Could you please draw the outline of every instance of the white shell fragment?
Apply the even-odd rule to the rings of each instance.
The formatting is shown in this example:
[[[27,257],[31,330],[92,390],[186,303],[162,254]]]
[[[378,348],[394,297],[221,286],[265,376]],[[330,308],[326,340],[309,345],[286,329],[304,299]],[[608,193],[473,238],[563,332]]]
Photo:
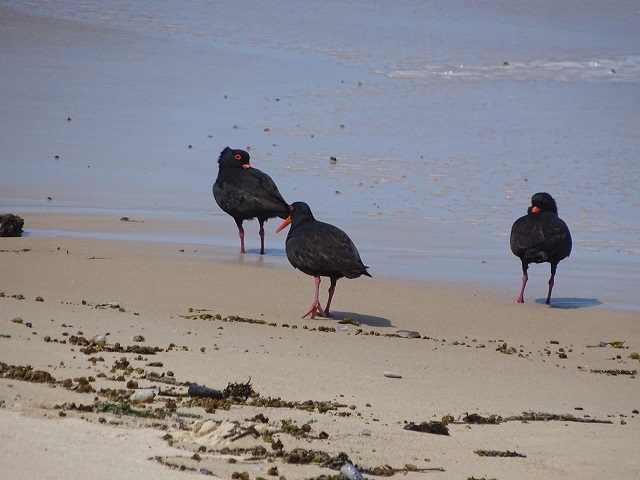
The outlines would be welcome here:
[[[133,401],[144,402],[150,399],[155,397],[155,393],[154,389],[142,389],[132,392],[134,393],[130,396],[130,400]]]
[[[405,338],[421,338],[421,337],[420,333],[416,331],[406,330],[397,330],[396,333],[399,336]]]
[[[391,378],[402,378],[402,375],[400,374],[388,371],[386,371],[382,374],[386,377]]]
[[[340,471],[340,475],[348,480],[364,480],[364,478],[357,468],[352,463],[348,462],[341,467]]]

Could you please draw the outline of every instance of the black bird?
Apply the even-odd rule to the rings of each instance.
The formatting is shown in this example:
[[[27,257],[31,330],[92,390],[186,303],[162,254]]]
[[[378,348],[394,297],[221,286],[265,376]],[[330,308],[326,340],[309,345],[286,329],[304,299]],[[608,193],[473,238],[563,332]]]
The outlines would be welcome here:
[[[318,221],[314,217],[308,205],[303,202],[295,202],[290,207],[290,215],[278,228],[277,233],[291,223],[291,227],[286,240],[286,251],[287,257],[293,267],[307,274],[315,277],[315,295],[313,303],[309,310],[302,318],[310,314],[313,319],[318,312],[322,317],[330,317],[330,306],[337,280],[343,277],[350,278],[357,278],[362,275],[371,276],[367,271],[368,267],[364,265],[354,244],[344,231],[332,225]],[[329,277],[331,282],[326,307],[323,311],[319,301],[320,276]]]
[[[261,254],[264,254],[264,224],[267,219],[277,217],[284,219],[289,215],[289,206],[283,198],[274,182],[267,174],[250,166],[250,154],[243,150],[226,147],[221,153],[218,160],[219,170],[217,178],[213,186],[213,195],[220,208],[235,219],[239,232],[241,247],[241,253],[245,254],[243,221],[257,218],[260,226],[259,233],[261,240]]]
[[[556,270],[559,262],[570,255],[572,247],[572,239],[569,229],[564,221],[558,217],[556,202],[548,193],[541,192],[533,195],[531,201],[531,205],[528,209],[527,215],[516,220],[511,228],[510,244],[512,252],[521,259],[523,275],[521,291],[516,303],[524,303],[523,295],[528,278],[527,270],[530,263],[540,263],[549,262],[551,266],[551,275],[548,283],[549,287],[546,304],[550,304],[550,300],[553,287]]]

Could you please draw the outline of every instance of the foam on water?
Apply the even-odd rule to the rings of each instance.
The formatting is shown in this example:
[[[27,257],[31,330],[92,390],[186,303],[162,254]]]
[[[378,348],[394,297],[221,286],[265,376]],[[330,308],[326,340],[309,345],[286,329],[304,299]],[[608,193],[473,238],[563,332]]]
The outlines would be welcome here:
[[[628,55],[623,57],[605,58],[600,58],[593,60],[567,60],[561,61],[535,60],[528,62],[504,62],[500,65],[473,65],[437,66],[433,65],[408,67],[387,72],[378,72],[390,78],[407,80],[425,78],[435,76],[446,78],[461,78],[469,80],[511,80],[522,81],[567,82],[574,83],[585,82],[640,83],[640,55]]]

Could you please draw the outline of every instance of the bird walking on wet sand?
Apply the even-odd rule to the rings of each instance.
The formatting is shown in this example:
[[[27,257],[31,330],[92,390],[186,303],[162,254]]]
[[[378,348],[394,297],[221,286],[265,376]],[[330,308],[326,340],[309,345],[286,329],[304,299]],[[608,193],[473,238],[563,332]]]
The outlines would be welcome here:
[[[512,252],[521,259],[523,275],[521,291],[516,303],[524,303],[524,292],[528,279],[528,267],[530,263],[541,263],[548,262],[551,266],[551,275],[548,283],[549,287],[546,304],[550,304],[551,295],[554,284],[554,279],[559,262],[570,255],[572,247],[572,239],[569,229],[564,221],[558,217],[556,202],[550,194],[543,192],[532,195],[531,204],[526,215],[516,220],[511,228],[510,244]]]
[[[290,215],[278,228],[277,233],[290,224],[291,227],[286,240],[286,250],[287,258],[294,268],[298,269],[307,274],[315,277],[315,294],[313,304],[309,310],[302,318],[310,315],[312,319],[318,314],[323,317],[330,317],[330,307],[337,280],[343,277],[350,278],[357,278],[363,275],[371,277],[361,259],[355,245],[344,231],[332,225],[318,221],[314,217],[309,206],[303,202],[295,202],[290,207]],[[324,311],[319,302],[320,276],[329,277],[331,283],[328,290],[329,296]]]
[[[249,153],[243,150],[226,147],[221,153],[218,160],[219,170],[217,178],[213,186],[213,195],[220,208],[234,218],[238,228],[241,247],[241,254],[245,254],[243,221],[257,218],[260,226],[259,233],[261,240],[261,247],[260,254],[264,254],[264,222],[270,218],[278,217],[285,219],[289,214],[289,206],[280,193],[276,185],[269,175],[251,166]]]

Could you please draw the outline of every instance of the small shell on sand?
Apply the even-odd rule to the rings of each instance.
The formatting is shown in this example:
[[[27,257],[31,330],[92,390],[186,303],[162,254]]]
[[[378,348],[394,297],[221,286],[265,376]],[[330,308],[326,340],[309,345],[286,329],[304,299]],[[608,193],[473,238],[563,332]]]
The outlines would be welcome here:
[[[382,374],[386,377],[391,378],[402,378],[402,375],[400,374],[388,371],[386,371]]]
[[[141,390],[136,390],[130,397],[130,401],[144,402],[150,399],[155,397],[155,391],[152,389],[139,389]]]
[[[364,478],[357,468],[352,463],[348,462],[341,467],[340,471],[340,475],[348,480],[364,480]]]
[[[405,338],[419,338],[421,337],[420,333],[416,331],[404,330],[399,330],[395,333],[398,335]]]

